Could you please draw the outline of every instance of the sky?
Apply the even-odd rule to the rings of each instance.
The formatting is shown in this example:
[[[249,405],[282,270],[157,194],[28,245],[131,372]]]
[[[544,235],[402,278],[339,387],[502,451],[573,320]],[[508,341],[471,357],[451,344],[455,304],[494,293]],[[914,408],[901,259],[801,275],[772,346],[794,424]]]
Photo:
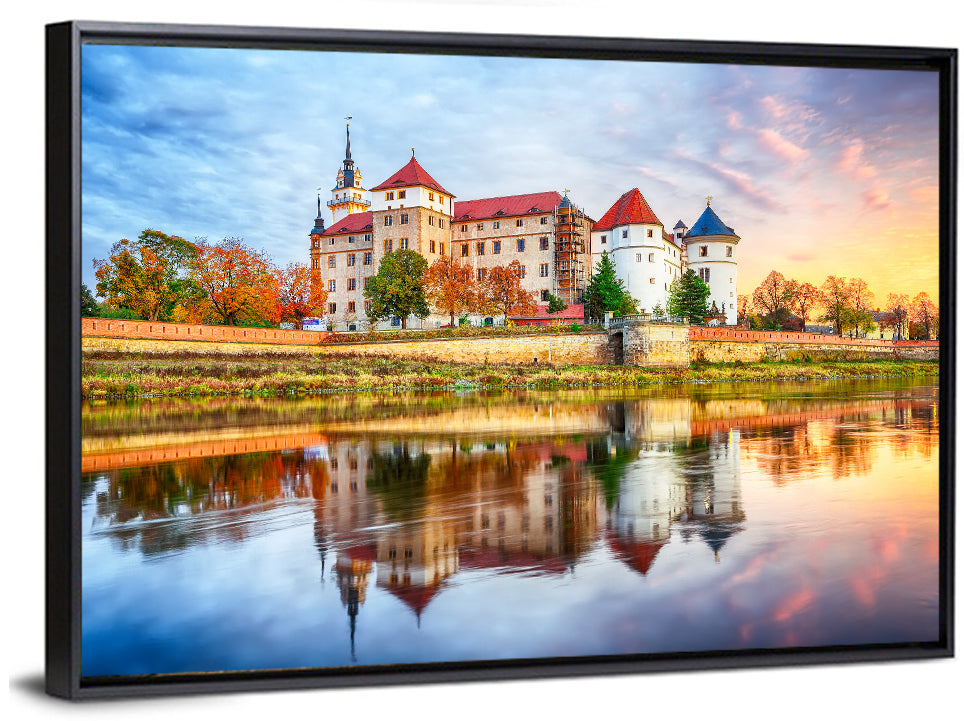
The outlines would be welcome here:
[[[557,190],[598,220],[625,191],[638,187],[668,231],[680,220],[691,226],[712,196],[713,210],[740,235],[738,293],[749,294],[771,270],[819,286],[829,274],[865,278],[882,308],[889,293],[928,293],[936,300],[938,288],[938,86],[936,74],[926,72],[572,60],[330,53],[306,51],[84,45],[82,52],[82,233],[84,282],[94,288],[92,259],[108,257],[111,244],[151,228],[190,239],[238,236],[279,263],[308,262],[308,235],[316,213],[317,193],[327,202],[345,151],[345,117],[351,115],[352,155],[366,188],[375,187],[409,161],[414,146],[420,165],[459,200]]]

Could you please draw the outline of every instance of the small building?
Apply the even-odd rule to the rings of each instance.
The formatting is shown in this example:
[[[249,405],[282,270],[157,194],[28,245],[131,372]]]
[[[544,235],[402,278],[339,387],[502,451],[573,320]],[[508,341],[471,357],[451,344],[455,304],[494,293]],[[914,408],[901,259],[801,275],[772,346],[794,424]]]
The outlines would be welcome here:
[[[685,230],[682,236],[685,249],[687,269],[693,269],[710,289],[709,303],[716,302],[718,309],[726,315],[726,325],[735,325],[737,317],[737,248],[740,238],[733,229],[723,222],[710,206],[711,199],[707,199],[706,208],[690,229]]]

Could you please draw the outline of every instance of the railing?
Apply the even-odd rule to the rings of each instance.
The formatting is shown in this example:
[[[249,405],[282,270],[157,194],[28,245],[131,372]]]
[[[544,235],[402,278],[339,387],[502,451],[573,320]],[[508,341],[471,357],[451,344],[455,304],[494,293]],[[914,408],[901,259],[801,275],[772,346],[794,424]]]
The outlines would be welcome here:
[[[367,199],[349,198],[344,198],[340,199],[335,199],[327,201],[326,205],[330,207],[347,203],[352,203],[365,206],[370,206],[371,202]]]

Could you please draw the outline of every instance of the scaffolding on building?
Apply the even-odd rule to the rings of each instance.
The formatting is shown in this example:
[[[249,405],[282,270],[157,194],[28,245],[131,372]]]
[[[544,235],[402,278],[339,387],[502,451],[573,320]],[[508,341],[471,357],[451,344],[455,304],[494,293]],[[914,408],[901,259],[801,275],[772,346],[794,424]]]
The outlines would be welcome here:
[[[569,305],[583,302],[583,296],[585,289],[585,233],[587,226],[586,217],[582,209],[575,207],[566,196],[554,211],[554,236],[553,293]]]

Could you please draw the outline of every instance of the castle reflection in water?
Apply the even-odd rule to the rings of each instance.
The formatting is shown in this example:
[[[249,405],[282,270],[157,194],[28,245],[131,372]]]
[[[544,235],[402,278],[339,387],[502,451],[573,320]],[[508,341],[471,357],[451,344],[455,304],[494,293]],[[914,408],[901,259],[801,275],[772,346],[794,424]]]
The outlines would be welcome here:
[[[146,424],[139,434],[98,435],[93,414],[85,452],[85,498],[96,505],[92,530],[107,535],[124,550],[137,550],[147,558],[206,543],[240,542],[263,533],[265,511],[291,504],[311,512],[320,583],[336,585],[349,622],[353,649],[356,628],[364,622],[366,598],[375,587],[398,598],[399,622],[418,625],[427,607],[471,574],[564,577],[581,561],[603,552],[645,578],[674,537],[712,562],[725,557],[728,541],[743,530],[746,518],[741,496],[741,445],[753,447],[757,462],[806,468],[813,460],[846,473],[863,471],[821,453],[870,462],[858,431],[848,436],[848,419],[873,417],[886,427],[923,430],[924,453],[937,444],[936,404],[929,399],[791,401],[755,398],[717,400],[682,394],[675,398],[612,399],[591,403],[545,403],[535,398],[417,414],[379,411],[326,419],[321,426],[291,422],[269,424],[259,417],[247,440],[223,440],[208,429],[179,426],[184,442],[171,444],[169,428]],[[821,442],[821,431],[836,434],[830,443]]]

